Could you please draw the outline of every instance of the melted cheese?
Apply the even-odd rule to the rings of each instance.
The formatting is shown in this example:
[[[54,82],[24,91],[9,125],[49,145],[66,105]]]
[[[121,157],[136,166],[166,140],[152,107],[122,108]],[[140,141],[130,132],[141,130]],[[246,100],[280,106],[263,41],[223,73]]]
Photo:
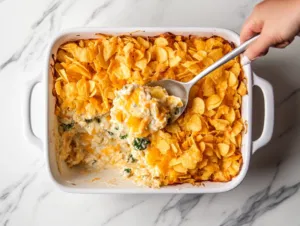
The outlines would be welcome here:
[[[131,140],[135,137],[147,136],[165,127],[174,108],[182,106],[182,101],[178,98],[173,96],[169,96],[165,90],[161,87],[153,87],[141,86],[133,84],[124,86],[124,88],[116,92],[116,97],[113,102],[113,107],[110,114],[112,118],[112,122],[118,126],[121,130],[122,134],[128,134]]]

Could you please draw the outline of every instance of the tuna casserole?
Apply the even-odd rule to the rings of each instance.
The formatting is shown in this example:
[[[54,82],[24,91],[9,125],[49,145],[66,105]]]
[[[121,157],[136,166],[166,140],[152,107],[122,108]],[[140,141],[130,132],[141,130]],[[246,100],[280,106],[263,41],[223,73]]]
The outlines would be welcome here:
[[[137,184],[156,188],[168,185],[185,183],[198,184],[204,181],[226,182],[238,175],[242,164],[241,145],[244,123],[241,117],[241,108],[242,96],[247,94],[245,80],[238,57],[230,61],[198,82],[191,90],[189,105],[184,113],[177,121],[170,123],[172,115],[176,115],[183,104],[179,98],[170,95],[161,87],[148,87],[146,83],[163,79],[173,79],[186,82],[234,48],[232,44],[220,37],[205,38],[194,36],[183,36],[167,33],[154,37],[116,36],[99,35],[99,39],[75,41],[64,44],[59,48],[54,67],[54,87],[53,94],[56,98],[55,113],[58,119],[57,156],[70,167],[83,167],[89,170],[100,170],[110,167],[119,169],[120,173]]]

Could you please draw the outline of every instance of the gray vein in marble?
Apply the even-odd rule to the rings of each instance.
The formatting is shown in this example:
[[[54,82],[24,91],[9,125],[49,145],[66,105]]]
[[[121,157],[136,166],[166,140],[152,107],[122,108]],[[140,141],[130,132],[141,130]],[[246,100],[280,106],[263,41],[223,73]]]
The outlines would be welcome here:
[[[191,194],[186,194],[188,195],[183,195],[178,202],[175,203],[177,204],[170,206],[168,206],[175,197],[176,196],[171,197],[171,198],[168,202],[162,209],[159,214],[156,220],[155,219],[155,224],[157,224],[168,212],[173,210],[174,209],[178,210],[180,213],[180,221],[175,225],[180,226],[186,219],[186,217],[194,207],[198,204],[200,200],[203,196],[201,193],[201,195]],[[173,223],[172,226],[175,226]]]
[[[1,64],[0,65],[0,71],[6,67],[10,64],[19,60],[24,52],[27,48],[32,40],[30,37],[21,48],[14,53],[11,57]]]
[[[208,205],[210,205],[215,198],[216,198],[217,194],[212,194],[207,204]]]
[[[182,223],[186,218],[186,217],[191,210],[198,204],[200,200],[203,196],[204,195],[198,195],[192,194],[194,195],[185,195],[179,200],[178,204],[175,205],[177,206],[176,208],[180,211],[181,215],[181,220],[178,225],[181,225]]]
[[[40,202],[44,200],[51,192],[52,191],[47,191],[43,192],[38,198],[37,201]]]
[[[25,44],[18,50],[7,60],[1,64],[0,62],[0,71],[6,67],[13,62],[15,62],[19,60],[27,49],[33,49],[30,53],[26,54],[26,58],[24,64],[24,69],[25,69],[30,58],[34,54],[39,53],[37,59],[44,55],[44,51],[37,51],[36,45],[41,44],[40,42],[46,43],[42,46],[43,49],[46,48],[47,44],[43,38],[46,34],[42,34],[42,38],[36,35],[38,32],[38,30],[36,30],[39,26],[41,24],[48,18],[50,18],[50,29],[49,27],[50,33],[53,31],[55,23],[55,19],[53,13],[58,9],[61,4],[62,6],[62,1],[53,1],[47,8],[43,13],[41,17],[31,26],[34,31],[30,36]],[[67,6],[73,5],[73,1],[69,1],[72,3]],[[31,44],[32,44],[34,48],[32,48]],[[43,27],[42,25],[41,28]]]
[[[0,65],[0,71],[6,67],[10,64],[14,62],[17,62],[22,56],[25,51],[29,48],[31,44],[35,39],[34,36],[35,38],[36,30],[34,33],[30,35],[30,36],[26,41],[24,45],[18,50],[8,59],[2,63]],[[50,7],[43,13],[43,17],[42,17],[36,22],[32,25],[32,28],[37,28],[39,24],[40,24],[56,9],[57,9],[61,2],[58,2],[50,4]],[[38,40],[33,44],[37,44],[40,39],[39,37]],[[28,55],[32,54],[33,51],[31,51]],[[34,52],[36,52],[36,48],[34,48]],[[26,66],[27,62],[26,61],[24,65]],[[39,52],[43,53],[45,52],[41,51]]]
[[[154,223],[155,224],[157,224],[160,218],[164,215],[165,211],[169,205],[173,200],[175,197],[175,195],[172,195],[168,202],[164,205],[162,209],[159,213]]]
[[[114,219],[128,211],[141,204],[147,201],[145,200],[141,200],[143,201],[139,201],[138,203],[133,204],[125,209],[118,212],[112,216],[107,219],[107,220],[100,225],[104,226],[102,225],[107,225],[109,223]]]
[[[44,20],[60,6],[62,2],[60,1],[56,1],[58,2],[52,2],[48,7],[43,13],[41,17],[32,25],[32,29],[34,29],[38,27]]]
[[[294,195],[299,190],[300,186],[300,182],[294,184],[290,186],[283,186],[271,193],[271,188],[277,176],[279,169],[280,164],[277,164],[276,171],[270,183],[267,187],[248,198],[249,199],[245,202],[240,211],[236,210],[227,217],[219,226],[239,226],[246,225],[251,226],[257,218],[261,216],[266,213],[266,212],[275,208],[280,204],[286,200]]]
[[[85,21],[84,25],[87,25],[88,24],[97,17],[99,13],[100,13],[104,10],[108,8],[110,6],[111,6],[114,1],[115,0],[111,0],[104,2],[104,3],[96,8],[92,13],[90,17],[87,17],[89,18]]]
[[[281,138],[290,133],[295,127],[294,123],[292,126],[290,126],[282,132],[279,134],[277,138]]]
[[[25,55],[25,57],[23,65],[23,69],[25,70],[30,60],[34,55],[34,54],[38,54],[37,55],[35,59],[35,60],[39,60],[40,59],[44,56],[45,52],[46,51],[36,51],[36,49],[38,49],[45,50],[47,46],[48,43],[46,42],[45,37],[49,37],[47,36],[37,36],[36,38],[35,36],[35,40],[36,41],[32,42],[32,48],[30,48],[31,51]]]
[[[25,175],[18,181],[9,186],[3,190],[0,194],[0,199],[1,203],[7,199],[11,193],[21,185],[19,184],[21,184],[30,176],[27,174]]]
[[[65,8],[62,12],[62,15],[65,15],[67,11],[69,11],[75,4],[78,0],[70,0],[69,3],[70,4],[67,4]]]
[[[34,206],[33,209],[33,213],[35,213],[41,203],[45,198],[49,196],[52,191],[47,191],[43,192],[39,197],[38,195],[37,201]]]
[[[244,21],[247,16],[247,12],[250,4],[250,2],[246,2],[246,3],[240,6],[239,9],[238,14],[239,14],[241,18],[241,22]]]
[[[54,23],[55,21],[54,20],[55,14],[52,14],[50,18],[50,29],[49,27],[50,31],[50,32],[54,30]]]
[[[20,184],[17,188],[13,189],[14,192],[18,187],[19,189],[18,194],[16,194],[16,198],[12,197],[9,201],[8,199],[8,204],[2,206],[6,206],[6,207],[3,212],[2,210],[0,213],[0,218],[1,216],[0,222],[8,224],[7,223],[8,221],[10,216],[18,207],[21,200],[23,196],[24,192],[29,185],[33,182],[37,175],[38,171],[37,171],[31,175],[28,175]],[[9,195],[11,196],[13,193],[12,191]]]
[[[3,226],[7,226],[9,221],[10,220],[6,220],[3,225]]]
[[[298,88],[293,91],[287,96],[277,104],[276,103],[276,107],[280,107],[281,105],[287,101],[300,92],[300,88]]]

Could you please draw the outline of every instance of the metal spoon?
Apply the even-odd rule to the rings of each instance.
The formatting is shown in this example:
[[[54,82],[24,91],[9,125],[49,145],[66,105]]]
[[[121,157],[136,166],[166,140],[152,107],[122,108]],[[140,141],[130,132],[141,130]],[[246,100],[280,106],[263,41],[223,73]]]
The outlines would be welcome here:
[[[179,116],[183,113],[187,106],[189,98],[189,94],[192,86],[202,78],[216,69],[227,62],[245,51],[249,45],[255,41],[259,36],[260,35],[257,35],[245,42],[241,45],[230,52],[217,61],[216,62],[205,69],[191,80],[190,81],[185,83],[169,79],[152,82],[148,83],[147,86],[160,86],[164,88],[165,88],[169,95],[172,95],[178,97],[182,100],[184,105],[180,109],[179,113],[173,116],[171,122],[177,120]]]

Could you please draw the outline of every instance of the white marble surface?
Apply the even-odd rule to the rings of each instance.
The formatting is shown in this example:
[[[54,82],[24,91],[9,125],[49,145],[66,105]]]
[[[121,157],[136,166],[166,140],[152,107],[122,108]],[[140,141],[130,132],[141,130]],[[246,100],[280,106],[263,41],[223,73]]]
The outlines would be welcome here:
[[[268,56],[255,62],[253,66],[258,75],[270,81],[274,87],[276,103],[276,115],[275,130],[272,142],[260,150],[253,156],[249,172],[242,184],[230,192],[214,195],[94,195],[69,194],[60,191],[50,180],[46,172],[43,153],[25,140],[22,130],[21,106],[24,82],[41,74],[46,47],[50,39],[59,31],[65,28],[87,26],[213,26],[239,31],[244,20],[257,1],[245,0],[217,0],[211,1],[189,0],[32,0],[0,0],[0,94],[1,100],[0,129],[0,225],[10,226],[15,225],[133,225],[207,225],[234,226],[245,225],[260,226],[277,225],[300,226],[299,210],[300,196],[300,106],[299,102],[300,80],[300,40],[296,40],[290,47],[283,51],[271,50]],[[42,132],[43,110],[40,106],[43,102],[42,86],[37,86],[33,94],[33,106],[34,130],[39,136]],[[254,116],[254,133],[258,135],[261,128],[261,119],[263,102],[259,91],[255,89]]]

